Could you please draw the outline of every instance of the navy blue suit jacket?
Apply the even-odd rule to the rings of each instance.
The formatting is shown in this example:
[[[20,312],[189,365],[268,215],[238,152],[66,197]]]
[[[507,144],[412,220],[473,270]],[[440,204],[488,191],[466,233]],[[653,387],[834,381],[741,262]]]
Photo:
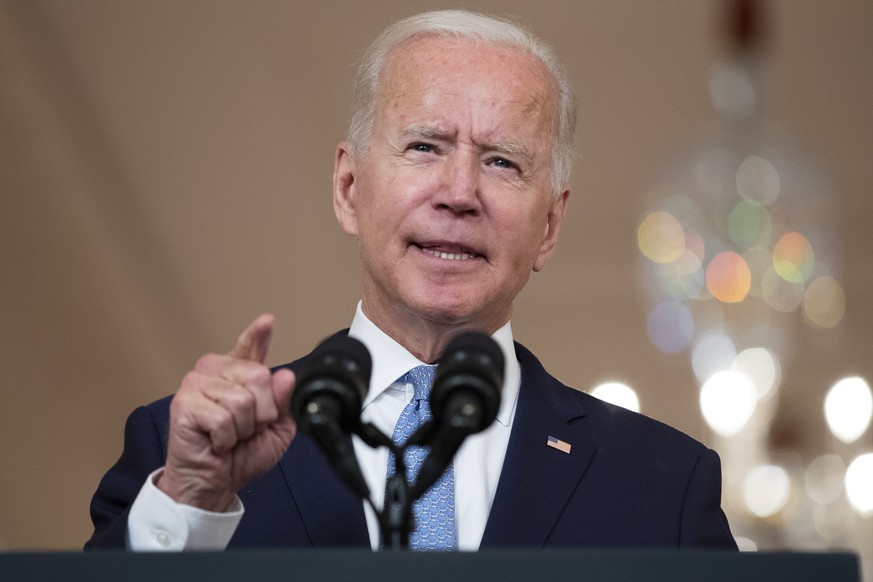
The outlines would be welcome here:
[[[522,374],[518,405],[499,484],[480,548],[515,546],[542,547],[576,546],[669,547],[736,547],[720,505],[721,475],[718,454],[680,432],[649,418],[606,403],[562,384],[548,373],[528,350],[516,343]],[[316,547],[353,546],[370,547],[362,503],[339,479],[311,439],[299,432],[283,458],[271,471],[239,492],[246,512],[228,547]],[[170,397],[135,410],[126,422],[124,453],[102,480],[92,500],[91,513],[95,531],[85,548],[124,547],[128,510],[149,473],[165,463]],[[570,455],[546,445],[549,435],[571,444]],[[288,365],[293,370],[305,365],[305,358]]]

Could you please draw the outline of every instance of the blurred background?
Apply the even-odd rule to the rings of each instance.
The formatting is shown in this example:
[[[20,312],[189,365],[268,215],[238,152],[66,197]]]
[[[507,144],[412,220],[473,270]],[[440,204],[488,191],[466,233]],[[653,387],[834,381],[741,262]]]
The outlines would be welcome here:
[[[578,87],[580,112],[572,196],[557,255],[515,302],[514,333],[564,382],[635,408],[699,438],[722,454],[725,476],[724,506],[744,549],[852,549],[873,560],[873,435],[869,426],[873,347],[873,5],[868,0],[676,1],[669,2],[479,0],[464,7],[515,17],[554,45]],[[458,3],[383,0],[365,5],[332,1],[109,1],[0,0],[0,298],[0,353],[4,362],[0,391],[0,549],[77,549],[91,535],[87,504],[99,480],[121,451],[123,422],[132,408],[170,393],[201,353],[227,350],[243,327],[262,311],[276,314],[277,326],[269,364],[296,359],[353,317],[359,278],[356,245],[335,224],[330,201],[334,149],[347,130],[354,63],[386,24],[414,12]]]

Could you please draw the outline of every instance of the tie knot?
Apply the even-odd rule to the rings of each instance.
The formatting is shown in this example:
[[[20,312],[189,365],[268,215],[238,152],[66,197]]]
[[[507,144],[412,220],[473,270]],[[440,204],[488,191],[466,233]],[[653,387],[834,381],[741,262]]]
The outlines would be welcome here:
[[[400,382],[412,384],[414,391],[414,400],[425,400],[429,397],[430,389],[434,381],[436,366],[430,365],[422,365],[414,368],[401,377]]]

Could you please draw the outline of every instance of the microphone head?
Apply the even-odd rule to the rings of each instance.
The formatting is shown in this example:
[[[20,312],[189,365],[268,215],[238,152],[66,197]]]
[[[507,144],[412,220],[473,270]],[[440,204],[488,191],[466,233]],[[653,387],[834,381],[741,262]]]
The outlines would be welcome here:
[[[329,406],[337,416],[341,428],[350,433],[355,431],[360,423],[360,413],[363,401],[368,391],[372,362],[369,352],[362,342],[343,333],[329,337],[316,347],[310,357],[310,363],[298,377],[291,403],[291,412],[295,419],[306,429],[308,416],[307,409],[316,398],[321,406]]]
[[[500,403],[500,394],[503,384],[505,360],[502,350],[492,338],[482,332],[466,332],[456,337],[448,344],[438,365],[430,397],[431,412],[438,423],[447,412],[447,404],[458,395],[463,395],[480,405],[482,413],[475,433],[483,430],[493,422],[496,417]]]

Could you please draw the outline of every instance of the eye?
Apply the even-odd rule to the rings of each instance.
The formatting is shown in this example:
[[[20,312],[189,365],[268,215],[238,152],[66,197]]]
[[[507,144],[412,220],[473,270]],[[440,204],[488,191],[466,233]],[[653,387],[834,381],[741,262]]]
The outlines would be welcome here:
[[[510,169],[519,170],[518,166],[514,163],[510,161],[505,158],[497,157],[490,160],[490,164],[498,168]]]
[[[430,144],[421,142],[417,142],[410,145],[409,148],[411,150],[422,153],[431,153],[436,149]]]

